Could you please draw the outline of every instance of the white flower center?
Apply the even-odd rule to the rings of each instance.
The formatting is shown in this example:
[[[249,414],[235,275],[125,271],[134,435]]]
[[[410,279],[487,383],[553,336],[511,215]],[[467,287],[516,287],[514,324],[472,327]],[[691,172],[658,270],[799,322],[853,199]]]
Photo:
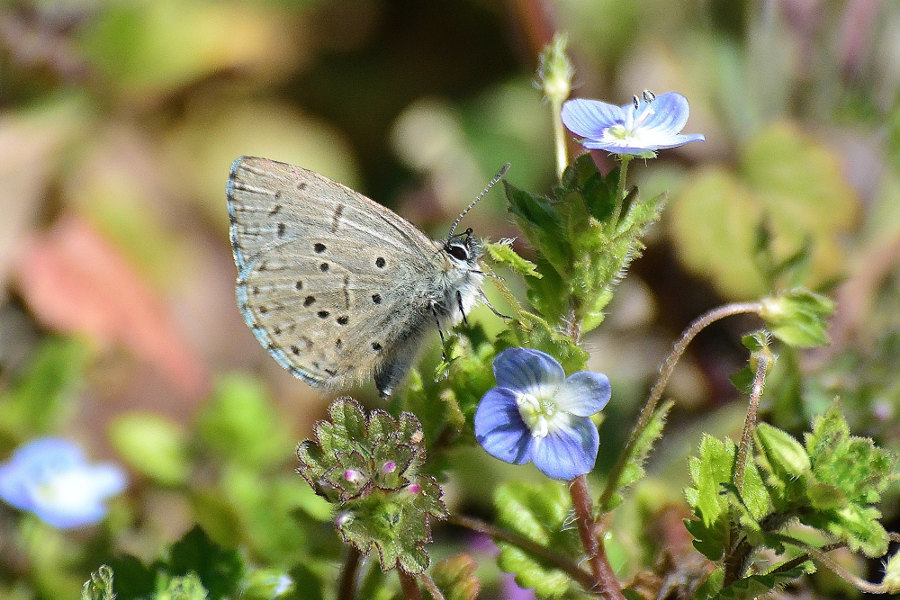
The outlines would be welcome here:
[[[626,110],[625,122],[608,127],[604,132],[604,138],[611,140],[639,141],[645,137],[642,129],[647,121],[655,112],[651,104],[640,100],[638,108],[632,107]]]
[[[516,402],[520,415],[530,431],[532,436],[537,439],[543,438],[559,428],[562,422],[566,420],[566,413],[559,411],[554,398],[557,387],[547,388],[543,386],[525,393],[517,391]]]

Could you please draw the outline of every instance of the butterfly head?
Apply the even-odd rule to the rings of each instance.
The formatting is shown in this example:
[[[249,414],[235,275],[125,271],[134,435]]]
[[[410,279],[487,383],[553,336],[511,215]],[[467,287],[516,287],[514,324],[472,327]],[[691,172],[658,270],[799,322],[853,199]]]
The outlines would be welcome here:
[[[448,238],[443,246],[443,250],[452,262],[461,265],[465,265],[469,267],[473,267],[481,257],[482,253],[481,244],[476,238],[472,236],[473,230],[468,228],[462,233],[453,235]]]

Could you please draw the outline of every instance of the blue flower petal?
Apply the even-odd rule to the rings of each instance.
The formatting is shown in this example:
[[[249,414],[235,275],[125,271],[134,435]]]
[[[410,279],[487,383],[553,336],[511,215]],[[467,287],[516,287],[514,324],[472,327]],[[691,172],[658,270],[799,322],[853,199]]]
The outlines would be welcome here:
[[[522,419],[516,403],[516,393],[508,388],[497,387],[487,391],[479,405],[474,418],[474,430],[477,441],[489,454],[503,461],[515,464],[522,464],[531,460],[533,438],[529,429]]]
[[[625,119],[625,112],[622,107],[595,100],[581,99],[574,99],[564,102],[561,113],[561,118],[567,129],[579,136],[596,139],[602,137],[604,130],[614,125],[623,123]]]
[[[689,103],[684,96],[676,92],[668,92],[658,96],[650,103],[642,104],[642,109],[645,105],[647,110],[652,110],[651,114],[643,123],[643,127],[673,134],[678,134],[683,128],[687,122],[689,114]]]
[[[564,382],[565,376],[563,368],[553,357],[543,352],[529,348],[513,347],[504,350],[494,359],[493,366],[495,377],[499,387],[522,391],[532,390],[544,384],[558,384]]]
[[[584,137],[581,142],[587,149],[599,149],[622,155],[637,155],[678,146],[695,141],[705,140],[705,136],[698,134],[680,134],[689,117],[689,104],[685,97],[675,92],[667,92],[650,101],[639,100],[638,105],[628,104],[619,107],[596,101],[580,99],[571,100],[565,103],[561,112],[563,123],[573,132]]]
[[[562,480],[570,480],[580,475],[588,473],[593,469],[599,449],[599,434],[596,427],[589,418],[574,418],[567,427],[561,427],[547,436],[536,440],[534,445],[532,459],[536,467],[549,477]]]
[[[608,377],[601,373],[582,371],[570,375],[559,389],[555,397],[556,404],[559,410],[581,417],[588,417],[603,409],[609,401],[611,394],[611,387]]]
[[[0,498],[20,509],[32,512],[50,525],[61,528],[79,527],[96,523],[106,515],[106,509],[103,503],[107,498],[122,491],[126,485],[126,477],[124,471],[116,465],[92,465],[86,462],[80,448],[66,440],[51,438],[33,440],[16,451],[7,463],[0,465]]]

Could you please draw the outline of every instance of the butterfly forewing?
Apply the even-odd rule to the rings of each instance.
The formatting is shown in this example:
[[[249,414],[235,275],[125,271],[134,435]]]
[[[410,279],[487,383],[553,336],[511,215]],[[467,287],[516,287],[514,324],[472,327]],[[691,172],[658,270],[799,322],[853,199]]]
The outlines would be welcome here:
[[[422,273],[439,273],[437,247],[417,228],[394,213],[354,191],[313,172],[279,162],[245,157],[234,162],[228,186],[228,201],[234,257],[238,268],[237,293],[240,310],[259,341],[283,367],[311,384],[344,385],[371,375],[381,365],[404,332],[405,313],[418,324],[428,301],[414,290],[398,287],[399,281],[419,281]]]

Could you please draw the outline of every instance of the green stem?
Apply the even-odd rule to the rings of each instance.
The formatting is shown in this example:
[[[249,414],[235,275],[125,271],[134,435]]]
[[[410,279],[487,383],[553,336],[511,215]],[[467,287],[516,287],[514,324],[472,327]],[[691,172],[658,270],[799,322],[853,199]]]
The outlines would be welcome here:
[[[348,553],[346,558],[340,575],[338,593],[337,599],[342,600],[352,600],[355,596],[355,591],[358,567],[360,562],[361,554],[352,546],[348,546]]]
[[[608,561],[600,536],[600,532],[593,518],[593,506],[585,475],[580,475],[570,482],[569,490],[572,500],[580,537],[593,574],[594,582],[591,589],[595,589],[605,598],[612,600],[625,600],[620,584]]]
[[[425,573],[423,573],[418,576],[419,580],[431,596],[433,600],[445,600],[443,595],[432,578]]]
[[[896,594],[898,590],[895,586],[884,584],[875,584],[863,579],[856,575],[848,571],[836,561],[829,556],[821,549],[814,547],[788,536],[777,536],[785,542],[796,546],[802,549],[816,562],[824,566],[861,591],[872,594]],[[826,550],[833,550],[836,546],[831,546]]]
[[[761,312],[762,306],[759,302],[729,304],[709,311],[694,321],[682,334],[660,369],[660,374],[650,393],[647,401],[641,410],[639,417],[626,446],[611,470],[600,501],[601,512],[607,512],[612,495],[617,489],[623,470],[631,456],[637,441],[650,421],[671,375],[675,367],[689,344],[700,331],[712,323],[723,318],[740,314]]]
[[[563,174],[568,163],[568,156],[566,144],[565,130],[560,117],[562,105],[562,99],[556,100],[551,98],[550,102],[553,130],[553,135],[555,148],[557,172],[558,180],[562,180]]]
[[[757,366],[751,389],[748,410],[744,423],[738,453],[735,461],[733,482],[738,493],[742,493],[744,481],[747,459],[757,418],[758,408],[764,385],[767,370],[770,364],[769,355],[764,351],[756,353]]]
[[[625,195],[626,178],[628,166],[632,158],[632,155],[620,155],[621,163],[619,176],[616,194],[614,210],[610,219],[610,232],[615,233],[621,213]]]

